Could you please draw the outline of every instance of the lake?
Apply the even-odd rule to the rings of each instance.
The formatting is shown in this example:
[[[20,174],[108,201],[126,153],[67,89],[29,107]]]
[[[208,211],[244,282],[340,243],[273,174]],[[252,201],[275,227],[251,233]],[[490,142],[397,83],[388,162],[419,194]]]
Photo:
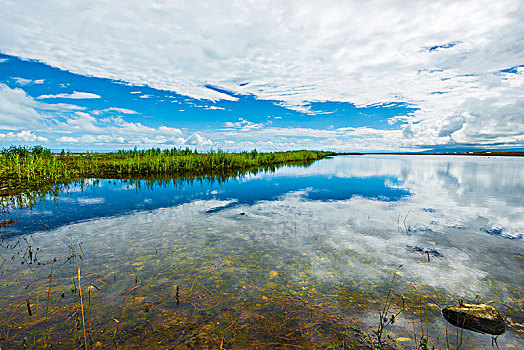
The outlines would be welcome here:
[[[507,332],[496,339],[500,348],[517,348],[523,344],[522,325],[524,321],[524,159],[509,157],[428,156],[360,156],[341,156],[320,160],[307,167],[286,166],[223,181],[203,180],[89,180],[40,201],[31,208],[13,209],[3,219],[15,219],[15,224],[2,228],[0,292],[0,345],[17,347],[50,344],[55,348],[87,347],[98,348],[229,348],[311,348],[363,338],[375,331],[386,299],[393,302],[385,309],[397,317],[386,329],[401,348],[413,348],[423,337],[439,348],[455,348],[458,340],[463,348],[492,348],[491,336],[457,329],[442,319],[439,306],[457,305],[459,301],[491,303],[512,323]]]

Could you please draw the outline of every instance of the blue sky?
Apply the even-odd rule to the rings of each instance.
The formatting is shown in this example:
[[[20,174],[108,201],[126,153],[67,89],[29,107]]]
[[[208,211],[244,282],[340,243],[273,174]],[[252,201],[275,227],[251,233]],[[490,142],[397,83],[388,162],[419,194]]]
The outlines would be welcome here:
[[[336,2],[242,3],[211,1],[204,4],[155,1],[71,2],[67,6],[58,1],[24,3],[4,2],[0,6],[0,146],[41,144],[52,149],[91,150],[109,150],[138,147],[187,147],[205,149],[241,150],[328,149],[338,151],[401,151],[468,148],[493,149],[524,148],[524,71],[522,5],[517,1],[504,1],[504,6],[481,1],[458,3],[448,1],[382,1],[378,7],[356,1],[343,4]]]

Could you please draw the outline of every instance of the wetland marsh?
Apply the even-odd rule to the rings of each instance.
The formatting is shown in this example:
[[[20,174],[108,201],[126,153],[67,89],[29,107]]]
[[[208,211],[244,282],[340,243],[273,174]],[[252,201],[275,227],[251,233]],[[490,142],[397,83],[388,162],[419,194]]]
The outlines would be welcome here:
[[[170,178],[158,176],[147,179],[89,179],[65,186],[32,202],[31,208],[11,208],[2,215],[12,223],[2,228],[0,291],[0,347],[5,348],[181,349],[362,348],[377,346],[378,315],[389,293],[393,302],[388,308],[396,320],[386,328],[382,338],[394,348],[435,348],[491,349],[492,337],[449,326],[440,314],[440,306],[457,305],[459,300],[491,303],[508,319],[512,326],[496,341],[501,349],[518,348],[524,342],[518,326],[524,322],[524,250],[524,163],[521,158],[445,156],[366,156],[335,156],[299,166],[284,166],[244,172],[239,176]]]

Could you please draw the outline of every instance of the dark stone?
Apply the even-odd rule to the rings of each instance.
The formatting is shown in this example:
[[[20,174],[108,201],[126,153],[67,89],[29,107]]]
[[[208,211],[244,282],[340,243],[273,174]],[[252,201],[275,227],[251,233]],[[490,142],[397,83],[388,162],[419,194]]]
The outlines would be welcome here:
[[[450,323],[455,326],[481,333],[485,333],[493,335],[499,335],[504,333],[506,328],[505,321],[497,310],[491,306],[483,304],[463,304],[460,306],[455,306],[443,308],[442,311],[444,318]]]
[[[427,253],[431,256],[436,257],[443,257],[443,254],[434,249],[429,248],[425,248],[418,246],[414,246],[406,245],[406,247],[409,251],[413,252],[417,252],[423,254]]]

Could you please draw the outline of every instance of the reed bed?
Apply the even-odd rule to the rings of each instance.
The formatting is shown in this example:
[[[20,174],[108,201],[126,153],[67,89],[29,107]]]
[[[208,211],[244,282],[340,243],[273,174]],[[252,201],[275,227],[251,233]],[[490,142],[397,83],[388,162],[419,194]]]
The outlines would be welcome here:
[[[0,193],[18,192],[28,190],[33,190],[87,178],[119,178],[161,176],[174,176],[182,174],[190,174],[194,176],[223,173],[240,175],[251,169],[303,162],[311,162],[334,154],[329,152],[301,150],[297,151],[275,152],[259,152],[255,150],[248,152],[229,153],[221,150],[216,151],[212,150],[200,153],[195,150],[174,148],[162,150],[160,148],[144,150],[125,150],[109,153],[67,153],[63,151],[57,155],[38,145],[32,148],[12,146],[1,151],[0,162]]]

